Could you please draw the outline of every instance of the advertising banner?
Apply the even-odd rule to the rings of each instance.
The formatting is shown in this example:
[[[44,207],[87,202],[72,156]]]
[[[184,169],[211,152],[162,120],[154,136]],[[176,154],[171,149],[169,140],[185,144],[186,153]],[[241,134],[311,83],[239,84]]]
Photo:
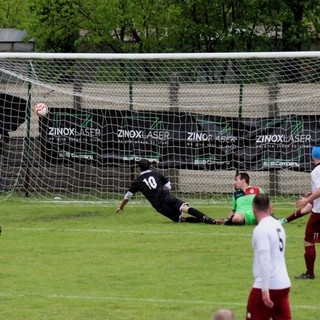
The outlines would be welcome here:
[[[40,137],[42,144],[42,157],[51,163],[70,162],[93,163],[97,165],[134,163],[141,158],[147,158],[156,163],[158,167],[169,168],[182,168],[206,170],[269,170],[288,169],[306,171],[311,169],[310,150],[317,143],[320,132],[319,122],[320,116],[302,116],[290,115],[277,118],[237,118],[176,112],[124,111],[95,109],[91,110],[62,109],[56,109],[40,121]]]
[[[312,147],[319,141],[320,128],[319,123],[320,117],[316,116],[304,116],[288,115],[277,118],[260,118],[242,119],[239,121],[238,138],[238,145],[235,151],[237,164],[235,166],[239,169],[253,170],[290,169],[301,171],[311,171],[311,159],[310,155]]]

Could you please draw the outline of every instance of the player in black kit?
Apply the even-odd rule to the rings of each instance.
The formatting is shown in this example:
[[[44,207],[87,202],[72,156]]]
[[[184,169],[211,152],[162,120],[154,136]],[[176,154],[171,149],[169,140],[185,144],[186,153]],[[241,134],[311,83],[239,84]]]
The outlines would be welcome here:
[[[196,209],[189,206],[189,204],[181,200],[170,194],[171,185],[169,179],[158,172],[150,170],[151,162],[146,159],[141,159],[138,164],[141,171],[141,173],[132,184],[122,201],[119,208],[117,208],[116,213],[119,213],[125,206],[133,195],[140,191],[155,209],[158,212],[175,222],[202,222],[210,224],[216,224],[215,220],[204,214]],[[191,217],[184,217],[182,213],[187,213]]]

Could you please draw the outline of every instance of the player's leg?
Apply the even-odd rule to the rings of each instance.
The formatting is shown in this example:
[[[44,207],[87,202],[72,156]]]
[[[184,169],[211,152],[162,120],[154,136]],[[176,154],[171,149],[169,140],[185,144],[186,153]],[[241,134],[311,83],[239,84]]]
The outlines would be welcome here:
[[[256,219],[253,213],[254,212],[246,212],[242,213],[236,213],[228,218],[226,219],[219,220],[218,219],[217,224],[232,225],[244,225],[242,224],[251,225],[256,225],[257,223]]]
[[[181,209],[181,207],[187,206],[189,209],[189,205],[178,199],[170,194],[168,194],[163,200],[158,212],[175,222],[180,222],[199,223],[204,221],[201,218],[197,217],[187,217],[183,216],[183,212]],[[183,211],[187,213],[187,210]]]
[[[290,222],[310,213],[312,210],[313,205],[312,203],[308,203],[305,207],[302,208],[297,210],[291,214],[287,217],[285,218],[281,218],[280,221],[283,224],[289,222]]]
[[[262,296],[261,289],[256,288],[252,288],[249,295],[248,299],[247,306],[246,320],[270,320],[271,318],[271,310],[273,309],[268,308],[264,303],[262,299]]]
[[[180,222],[196,223],[201,223],[204,222],[200,219],[192,216],[185,216],[181,215],[180,218]]]
[[[179,210],[179,209],[174,208],[174,209],[165,204],[164,203],[161,207],[161,210],[160,208],[159,213],[166,217],[175,222],[179,222],[196,223],[202,223],[203,221],[203,219],[196,217],[185,217]]]
[[[244,215],[244,223],[247,225],[257,225],[258,223],[256,218],[252,210],[248,211],[245,211],[243,215]]]
[[[175,209],[172,208],[165,203],[162,203],[161,207],[159,208],[158,212],[164,216],[175,222],[179,222],[180,221],[180,217],[181,213]]]
[[[196,218],[200,220],[205,223],[212,224],[216,224],[215,220],[205,214],[194,208],[189,206],[189,204],[185,203],[184,202],[180,208],[180,211],[184,213],[187,213]]]
[[[181,222],[180,218],[182,218],[182,213],[180,212],[180,208],[183,204],[184,203],[169,193],[166,193],[162,199],[157,211],[161,214],[165,216],[175,222]]]
[[[304,248],[305,248],[304,256],[306,267],[306,272],[302,274],[295,276],[296,279],[314,279],[315,277],[314,271],[314,267],[316,256],[316,252],[315,243],[320,243],[320,214],[312,213],[311,214],[308,221],[306,226],[305,237],[305,244]]]
[[[272,310],[272,319],[275,320],[292,320],[291,313],[289,300],[289,296],[290,288],[284,288],[286,289],[273,290],[269,290],[270,294],[270,299],[274,302],[274,306]]]
[[[313,243],[305,242],[304,250],[305,248],[304,256],[306,268],[306,272],[295,276],[295,279],[301,280],[310,279],[314,279],[315,277],[314,271],[314,267],[316,255],[315,244]]]
[[[237,213],[233,216],[232,221],[233,224],[241,225],[245,223],[245,219],[243,214]]]
[[[190,206],[187,202],[184,202],[170,194],[167,194],[163,199],[162,204],[162,208],[165,204],[167,211],[169,207],[171,210],[170,216],[175,215],[175,220],[178,215],[180,221],[189,222],[202,222],[210,224],[215,224],[215,220],[196,209],[191,207]],[[182,213],[186,213],[194,217],[194,219],[191,219],[187,217],[181,217]],[[161,213],[165,215],[166,211],[161,208]],[[198,218],[201,221],[197,221]]]

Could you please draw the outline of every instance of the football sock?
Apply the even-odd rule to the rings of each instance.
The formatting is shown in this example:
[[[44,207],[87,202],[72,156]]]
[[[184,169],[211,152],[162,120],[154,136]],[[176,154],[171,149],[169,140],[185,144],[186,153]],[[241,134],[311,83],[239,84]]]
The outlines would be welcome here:
[[[303,216],[303,214],[301,214],[301,209],[300,209],[296,211],[286,218],[287,221],[289,222],[299,218]]]
[[[215,223],[215,220],[207,216],[201,212],[196,209],[191,207],[190,209],[189,207],[188,213],[193,216],[198,218],[202,221],[206,223],[213,224]]]
[[[204,214],[203,222],[209,224],[216,224],[216,221],[210,217],[209,217],[205,215]]]
[[[194,208],[190,207],[188,210],[188,212],[189,214],[202,220],[203,220],[203,219],[205,215],[201,212]]]
[[[314,265],[316,257],[316,250],[314,245],[312,246],[306,246],[305,249],[305,254],[304,254],[306,266],[307,268],[307,274],[311,276],[314,275]]]
[[[203,222],[203,219],[202,219],[195,217],[185,217],[185,220],[183,221],[190,223],[196,223]]]

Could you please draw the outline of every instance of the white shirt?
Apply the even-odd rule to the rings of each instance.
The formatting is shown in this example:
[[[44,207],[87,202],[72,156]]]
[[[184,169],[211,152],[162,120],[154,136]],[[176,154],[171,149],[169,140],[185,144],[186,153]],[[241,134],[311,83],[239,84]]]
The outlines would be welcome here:
[[[285,260],[285,255],[286,235],[284,229],[279,221],[270,216],[269,217],[263,218],[255,228],[253,232],[252,243],[254,254],[253,273],[255,277],[253,287],[262,289],[262,291],[266,291],[270,289],[282,289],[291,287],[291,282],[288,275]]]
[[[311,184],[312,192],[313,192],[319,188],[320,188],[320,165],[318,165],[312,170],[311,175]],[[320,213],[320,198],[318,198],[314,200],[313,207],[312,211],[316,213]]]

